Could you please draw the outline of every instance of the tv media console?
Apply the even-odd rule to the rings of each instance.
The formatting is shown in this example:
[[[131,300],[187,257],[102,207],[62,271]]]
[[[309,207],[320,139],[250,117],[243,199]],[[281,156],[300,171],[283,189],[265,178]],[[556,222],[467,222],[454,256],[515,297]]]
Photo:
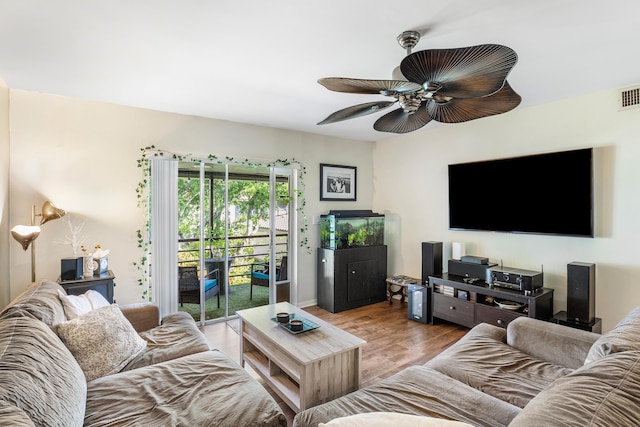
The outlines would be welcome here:
[[[450,321],[470,328],[481,323],[488,323],[505,328],[509,322],[520,316],[526,316],[547,321],[553,317],[553,289],[545,288],[536,289],[529,295],[519,291],[492,286],[484,282],[466,283],[463,277],[444,273],[439,275],[428,276],[428,287],[431,295],[430,302],[431,307],[429,323],[433,323],[434,318]]]

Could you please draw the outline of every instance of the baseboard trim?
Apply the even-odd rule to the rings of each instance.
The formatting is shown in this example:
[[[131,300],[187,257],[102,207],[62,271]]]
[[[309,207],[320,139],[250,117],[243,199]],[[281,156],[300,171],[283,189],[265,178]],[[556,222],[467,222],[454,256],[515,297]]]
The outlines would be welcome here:
[[[301,308],[318,305],[317,304],[317,299],[312,299],[314,300],[303,301],[305,302],[299,302],[296,306],[300,308]]]

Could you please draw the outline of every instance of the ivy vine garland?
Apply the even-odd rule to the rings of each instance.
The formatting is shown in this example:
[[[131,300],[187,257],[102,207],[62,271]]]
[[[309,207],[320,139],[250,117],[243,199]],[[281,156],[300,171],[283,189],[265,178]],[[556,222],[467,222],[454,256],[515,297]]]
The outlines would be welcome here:
[[[149,249],[148,236],[150,225],[148,211],[148,185],[150,178],[150,171],[149,152],[154,158],[165,157],[180,161],[191,161],[197,163],[203,162],[203,158],[189,154],[181,155],[158,149],[153,145],[141,148],[141,156],[137,161],[137,166],[142,170],[142,178],[136,188],[137,206],[143,208],[147,211],[144,230],[136,229],[136,237],[138,246],[143,253],[139,261],[132,263],[139,273],[138,285],[144,287],[143,300],[149,296],[148,253]],[[221,165],[227,163],[238,165],[256,167],[266,167],[289,166],[296,163],[300,166],[299,173],[299,188],[294,191],[294,196],[298,198],[299,203],[296,210],[301,217],[300,236],[299,246],[304,248],[309,254],[313,252],[309,245],[307,236],[308,226],[308,219],[305,212],[306,202],[304,195],[306,168],[302,163],[294,159],[278,159],[272,162],[265,163],[248,161],[248,159],[240,160],[226,156],[223,160],[219,160],[217,156],[210,154],[205,157],[207,162]]]

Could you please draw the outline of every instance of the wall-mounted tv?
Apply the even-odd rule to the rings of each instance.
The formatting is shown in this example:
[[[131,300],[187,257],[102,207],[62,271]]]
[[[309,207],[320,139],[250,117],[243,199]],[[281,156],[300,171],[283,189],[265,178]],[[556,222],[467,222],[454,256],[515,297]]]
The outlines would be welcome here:
[[[593,214],[593,148],[583,149],[448,165],[449,185],[449,229],[472,230],[590,237],[594,237]]]

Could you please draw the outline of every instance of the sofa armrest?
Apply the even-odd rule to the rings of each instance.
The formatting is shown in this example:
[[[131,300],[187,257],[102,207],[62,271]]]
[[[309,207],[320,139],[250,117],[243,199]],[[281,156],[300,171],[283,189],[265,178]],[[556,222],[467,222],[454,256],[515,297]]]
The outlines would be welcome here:
[[[532,318],[520,317],[509,323],[507,330],[507,344],[536,358],[572,369],[576,369],[583,365],[590,348],[600,336],[599,334]]]
[[[159,311],[158,307],[151,303],[135,303],[137,304],[122,305],[120,308],[125,317],[129,320],[137,332],[142,332],[153,328],[159,326],[160,322]]]

